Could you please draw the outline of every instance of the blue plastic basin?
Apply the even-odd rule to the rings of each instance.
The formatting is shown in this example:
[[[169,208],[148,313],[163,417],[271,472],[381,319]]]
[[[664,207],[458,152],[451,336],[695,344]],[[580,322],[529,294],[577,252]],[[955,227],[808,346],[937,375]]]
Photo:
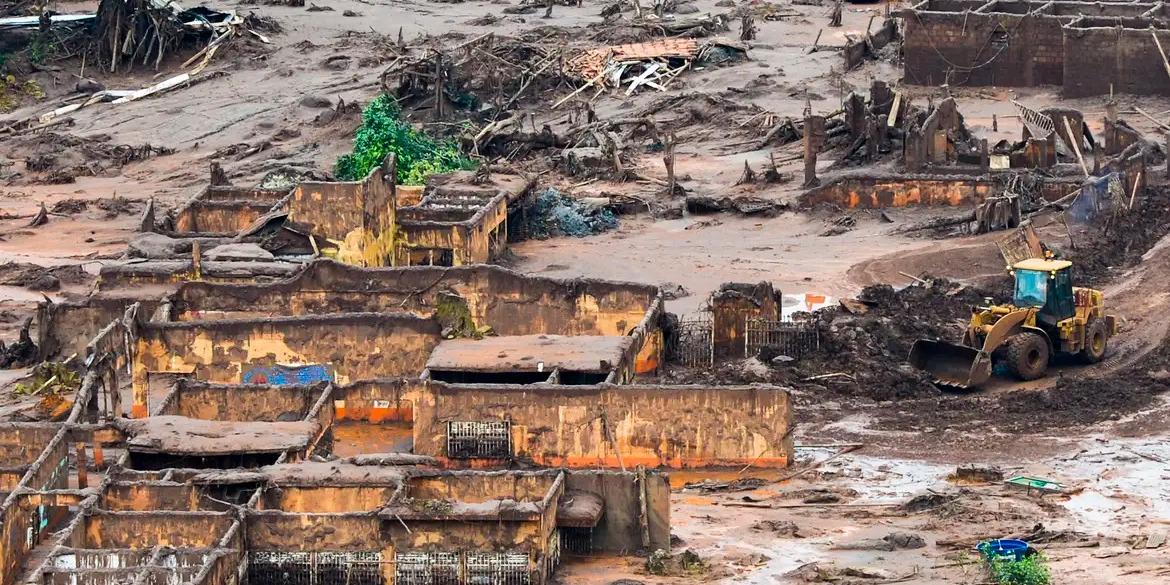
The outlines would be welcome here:
[[[1029,549],[1028,543],[1022,540],[1014,539],[996,539],[981,542],[975,548],[987,558],[998,558],[1000,559],[1009,558],[1014,561],[1022,560],[1027,554]]]

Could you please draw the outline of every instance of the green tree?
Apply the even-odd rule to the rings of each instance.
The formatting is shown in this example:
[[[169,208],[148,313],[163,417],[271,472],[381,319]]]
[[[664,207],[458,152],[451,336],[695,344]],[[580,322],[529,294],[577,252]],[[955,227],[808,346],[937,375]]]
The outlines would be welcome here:
[[[354,138],[353,151],[338,158],[335,165],[334,174],[339,180],[361,180],[390,153],[395,153],[397,158],[397,183],[409,185],[422,185],[430,174],[475,168],[475,163],[461,153],[455,143],[433,139],[425,133],[414,129],[411,125],[401,119],[401,111],[395,100],[388,96],[380,95],[363,110],[363,121]]]

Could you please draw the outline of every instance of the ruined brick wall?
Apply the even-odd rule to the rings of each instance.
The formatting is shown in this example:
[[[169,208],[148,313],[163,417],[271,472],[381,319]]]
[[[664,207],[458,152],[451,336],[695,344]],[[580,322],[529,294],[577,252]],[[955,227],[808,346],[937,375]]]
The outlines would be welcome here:
[[[912,9],[902,12],[905,30],[903,47],[905,81],[922,85],[940,85],[948,82],[953,86],[997,86],[1020,87],[1061,83],[1064,69],[1064,58],[1062,24],[1072,18],[1025,13],[1040,8],[1044,3],[949,0],[923,3],[918,10]]]
[[[147,395],[149,373],[162,372],[189,373],[198,379],[214,382],[242,383],[251,380],[253,371],[265,370],[280,363],[319,367],[324,375],[340,383],[391,376],[409,376],[421,373],[430,354],[440,339],[438,322],[404,314],[366,313],[263,319],[174,323],[145,323],[138,328],[133,359],[135,416],[143,416],[148,412]]]
[[[965,206],[979,203],[992,193],[994,183],[988,178],[955,176],[951,177],[915,176],[884,177],[856,175],[843,177],[807,192],[801,197],[801,205],[806,206],[829,204],[849,208],[876,208],[918,206]]]
[[[639,475],[632,472],[594,470],[590,471],[573,471],[566,474],[566,490],[580,491],[598,495],[604,501],[604,509],[600,523],[592,532],[593,544],[599,552],[623,553],[642,548],[641,499],[645,497],[649,538],[649,550],[670,550],[670,485],[667,475],[651,473],[646,475],[644,485],[639,479]]]
[[[391,156],[385,165],[374,168],[364,180],[356,182],[303,182],[293,190],[288,206],[289,221],[300,230],[325,238],[338,247],[337,259],[344,263],[362,266],[389,266],[393,264],[397,221],[393,158]]]
[[[891,42],[897,40],[898,32],[896,21],[892,19],[886,19],[877,30],[871,32],[868,44],[864,38],[858,40],[848,39],[845,46],[842,50],[846,70],[852,69],[862,63],[868,55],[872,57],[872,51],[879,51]]]
[[[1048,27],[1048,20],[1026,18],[1018,15],[998,14],[911,12],[905,17],[904,74],[906,80],[919,85],[939,85],[944,84],[978,86],[992,85],[1009,86],[1033,86],[1053,68],[1040,60],[1052,58],[1049,46],[1054,44],[1056,59],[1063,57],[1059,21]],[[1037,55],[1033,58],[1024,53],[1030,44],[1031,35],[1035,35]],[[1055,37],[1055,43],[1044,42]],[[1057,60],[1057,71],[1062,63]]]
[[[378,510],[393,496],[398,487],[396,484],[386,486],[346,486],[342,487],[326,486],[284,486],[278,489],[266,489],[257,507],[261,510],[281,510],[287,512],[331,513],[370,512]]]
[[[556,479],[556,472],[519,473],[501,472],[474,472],[470,473],[442,473],[427,477],[410,477],[406,490],[406,497],[427,500],[433,499],[452,500],[468,503],[475,503],[506,498],[521,501],[539,502],[545,498],[553,487]]]
[[[1160,55],[1151,35],[1151,21],[1132,19],[1086,19],[1064,28],[1064,49],[1066,56],[1064,68],[1064,96],[1071,98],[1109,94],[1112,87],[1113,93],[1127,93],[1139,95],[1170,95],[1170,77],[1165,74]],[[1170,31],[1160,24],[1155,33],[1165,49],[1170,51]]]
[[[181,379],[176,382],[173,396],[155,415],[173,415],[205,420],[238,421],[262,421],[266,422],[302,420],[324,389],[324,384],[309,386],[238,385],[227,386],[207,383],[199,380]]]
[[[793,444],[788,431],[793,421],[787,392],[777,387],[631,386],[577,386],[453,385],[412,381],[403,398],[414,403],[414,453],[446,459],[446,421],[476,421],[511,420],[514,456],[543,465],[578,467],[704,467],[751,464],[762,467],[783,467],[789,463]]]
[[[232,524],[236,514],[230,512],[124,511],[116,512],[96,510],[89,513],[83,522],[83,530],[73,532],[73,546],[79,548],[148,549],[157,544],[174,547],[207,547],[215,545]]]
[[[434,312],[438,293],[451,290],[466,299],[475,323],[491,325],[499,335],[555,334],[562,335],[625,335],[661,306],[657,287],[642,284],[584,279],[566,280],[522,275],[503,268],[483,265],[451,268],[415,267],[364,270],[325,260],[315,262],[297,277],[283,282],[257,285],[223,285],[202,282],[184,284],[174,296],[175,319],[187,320],[207,315],[241,312],[245,315],[294,315],[397,310],[428,316]]]
[[[111,511],[161,511],[165,510],[178,511],[220,511],[231,510],[229,505],[204,496],[204,487],[188,484],[167,484],[136,482],[115,482],[108,485],[102,495],[101,508]]]
[[[95,290],[133,295],[135,300],[155,299],[173,291],[181,283],[194,280],[227,283],[255,283],[287,278],[302,270],[302,265],[288,262],[230,261],[202,261],[200,274],[196,275],[192,260],[159,260],[130,264],[110,264],[102,267]]]
[[[86,345],[109,323],[122,317],[129,306],[135,302],[140,302],[143,311],[149,314],[156,310],[162,292],[154,298],[140,301],[131,298],[121,297],[91,296],[80,302],[38,302],[36,328],[38,359],[45,361],[53,358],[64,359],[73,354],[84,358]]]
[[[274,203],[261,201],[194,201],[180,210],[175,216],[174,225],[174,232],[180,234],[202,233],[207,234],[235,234],[248,227],[258,218],[268,212]]]

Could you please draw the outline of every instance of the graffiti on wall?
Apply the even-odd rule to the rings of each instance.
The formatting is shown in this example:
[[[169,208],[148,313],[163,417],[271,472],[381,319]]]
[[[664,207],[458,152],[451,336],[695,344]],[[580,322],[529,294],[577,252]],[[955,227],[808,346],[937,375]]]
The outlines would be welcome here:
[[[331,382],[335,380],[332,365],[326,364],[287,365],[278,364],[274,365],[262,365],[252,366],[245,370],[242,377],[242,382],[246,384],[291,385],[307,385],[324,381]]]

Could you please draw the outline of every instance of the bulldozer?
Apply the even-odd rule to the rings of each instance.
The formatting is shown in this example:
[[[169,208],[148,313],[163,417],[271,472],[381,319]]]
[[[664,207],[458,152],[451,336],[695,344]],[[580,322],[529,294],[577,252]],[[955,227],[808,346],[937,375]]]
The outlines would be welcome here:
[[[961,344],[925,339],[918,339],[912,347],[908,361],[913,367],[928,372],[939,385],[961,388],[976,388],[991,378],[994,364],[1001,364],[1019,380],[1036,380],[1046,375],[1050,361],[1056,354],[1071,354],[1086,363],[1097,363],[1104,357],[1109,339],[1116,333],[1116,317],[1105,314],[1103,293],[1098,290],[1073,286],[1070,261],[1045,258],[1033,258],[1016,262],[1009,271],[1016,279],[1012,304],[980,306],[973,307],[970,321]]]

